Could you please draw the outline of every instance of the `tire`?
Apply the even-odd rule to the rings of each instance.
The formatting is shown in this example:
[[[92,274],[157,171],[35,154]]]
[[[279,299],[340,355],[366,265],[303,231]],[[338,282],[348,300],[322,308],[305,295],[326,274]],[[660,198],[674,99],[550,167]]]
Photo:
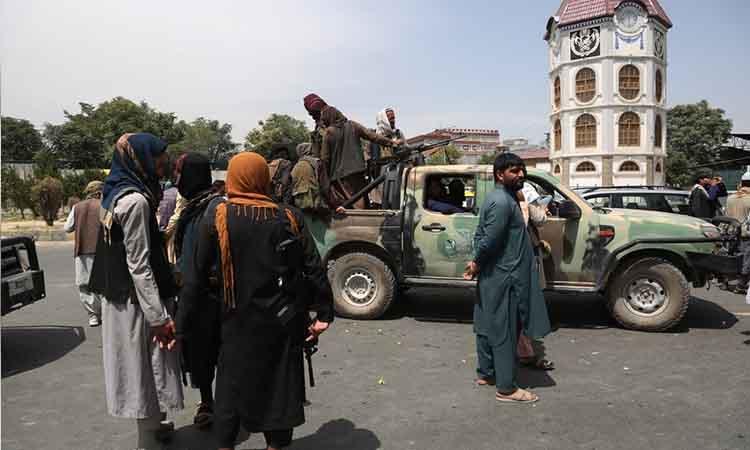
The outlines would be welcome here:
[[[334,264],[329,267],[328,276],[333,290],[335,311],[339,316],[355,319],[375,319],[381,317],[387,310],[394,300],[397,287],[394,274],[385,262],[369,253],[356,252],[343,255],[336,259]]]
[[[665,331],[678,324],[686,314],[690,296],[690,287],[684,274],[670,262],[659,258],[646,258],[636,261],[616,277],[607,293],[607,305],[613,318],[624,328],[643,331]]]

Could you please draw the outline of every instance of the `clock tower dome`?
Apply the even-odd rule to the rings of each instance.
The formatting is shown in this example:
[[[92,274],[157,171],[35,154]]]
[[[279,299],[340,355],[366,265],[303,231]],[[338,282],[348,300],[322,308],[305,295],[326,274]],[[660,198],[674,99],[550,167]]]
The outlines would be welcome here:
[[[548,19],[544,39],[548,43],[550,110],[550,156],[553,174],[571,187],[645,185],[663,185],[665,179],[666,139],[667,35],[672,23],[658,0],[563,0],[555,15]]]

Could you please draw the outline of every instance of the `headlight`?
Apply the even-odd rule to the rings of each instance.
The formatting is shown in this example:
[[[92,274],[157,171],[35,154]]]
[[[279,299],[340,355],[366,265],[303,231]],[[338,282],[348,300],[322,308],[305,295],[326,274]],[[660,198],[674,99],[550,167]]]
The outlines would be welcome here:
[[[706,238],[713,239],[721,239],[722,236],[721,233],[717,227],[713,225],[701,225],[701,229],[702,233]]]

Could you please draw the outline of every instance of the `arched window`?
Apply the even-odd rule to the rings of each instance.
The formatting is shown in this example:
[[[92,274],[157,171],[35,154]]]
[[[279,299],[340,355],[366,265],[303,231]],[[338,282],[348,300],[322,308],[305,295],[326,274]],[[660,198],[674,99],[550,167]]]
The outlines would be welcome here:
[[[662,120],[660,115],[657,115],[655,120],[654,141],[655,147],[660,148],[662,147],[663,134],[662,127]]]
[[[554,104],[555,108],[559,109],[561,104],[561,84],[559,76],[557,76],[554,81]]]
[[[582,114],[576,121],[575,129],[576,131],[576,147],[592,147],[596,146],[596,119],[590,114]]]
[[[576,96],[579,101],[584,102],[589,102],[594,98],[596,90],[596,79],[595,72],[589,68],[585,68],[578,71],[576,75]]]
[[[638,115],[632,112],[626,112],[621,115],[618,123],[619,133],[619,146],[640,146],[640,119]]]
[[[561,148],[561,140],[562,138],[561,123],[559,119],[555,121],[554,128],[554,149],[556,150],[560,150]]]
[[[559,174],[561,173],[561,169],[560,165],[555,165],[554,172],[554,174]]]
[[[621,164],[620,169],[621,172],[639,172],[640,168],[637,163],[636,163],[632,161],[626,161]]]
[[[661,70],[657,69],[655,75],[655,98],[657,102],[661,102],[663,97],[663,79]]]
[[[640,72],[634,65],[626,65],[619,70],[619,92],[622,97],[629,100],[635,99],[638,95],[640,91]]]
[[[661,173],[662,171],[662,167],[660,162],[658,162],[655,167],[656,174],[657,173]]]
[[[580,163],[576,168],[576,172],[593,172],[597,171],[595,166],[592,162],[587,161]]]

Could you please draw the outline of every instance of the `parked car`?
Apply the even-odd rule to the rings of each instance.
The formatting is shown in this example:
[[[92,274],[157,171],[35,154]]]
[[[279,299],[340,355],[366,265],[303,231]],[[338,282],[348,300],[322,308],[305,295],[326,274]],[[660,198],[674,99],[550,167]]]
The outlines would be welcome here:
[[[30,237],[1,238],[2,266],[2,289],[1,294],[3,316],[19,305],[26,305],[46,297],[44,273],[40,268],[34,240]]]
[[[576,189],[578,193],[593,206],[607,208],[618,208],[647,210],[689,215],[689,191],[678,190],[666,188],[632,187],[609,187],[601,188]]]
[[[336,311],[347,318],[370,319],[381,317],[403,289],[411,287],[472,288],[476,282],[462,279],[465,264],[473,257],[473,237],[478,221],[479,208],[488,192],[495,188],[491,165],[424,166],[405,162],[387,171],[384,181],[375,181],[368,188],[383,182],[382,209],[347,210],[346,214],[323,220],[310,216],[306,221],[329,271]],[[557,292],[602,294],[613,317],[625,328],[650,331],[666,330],[677,324],[685,314],[689,305],[690,285],[700,287],[718,275],[737,276],[740,259],[732,252],[718,253],[718,244],[723,238],[718,227],[696,218],[652,211],[612,209],[593,206],[550,174],[529,168],[527,180],[540,194],[552,196],[549,221],[540,229],[541,237],[551,245],[551,255],[543,260],[548,291]],[[427,208],[427,187],[435,177],[443,183],[459,178],[466,186],[475,186],[475,201],[461,212],[445,214]],[[648,200],[640,200],[648,191],[638,191],[631,196],[617,197],[619,202],[648,206]],[[657,193],[664,200],[673,200],[675,207],[668,212],[680,211],[685,193]]]

